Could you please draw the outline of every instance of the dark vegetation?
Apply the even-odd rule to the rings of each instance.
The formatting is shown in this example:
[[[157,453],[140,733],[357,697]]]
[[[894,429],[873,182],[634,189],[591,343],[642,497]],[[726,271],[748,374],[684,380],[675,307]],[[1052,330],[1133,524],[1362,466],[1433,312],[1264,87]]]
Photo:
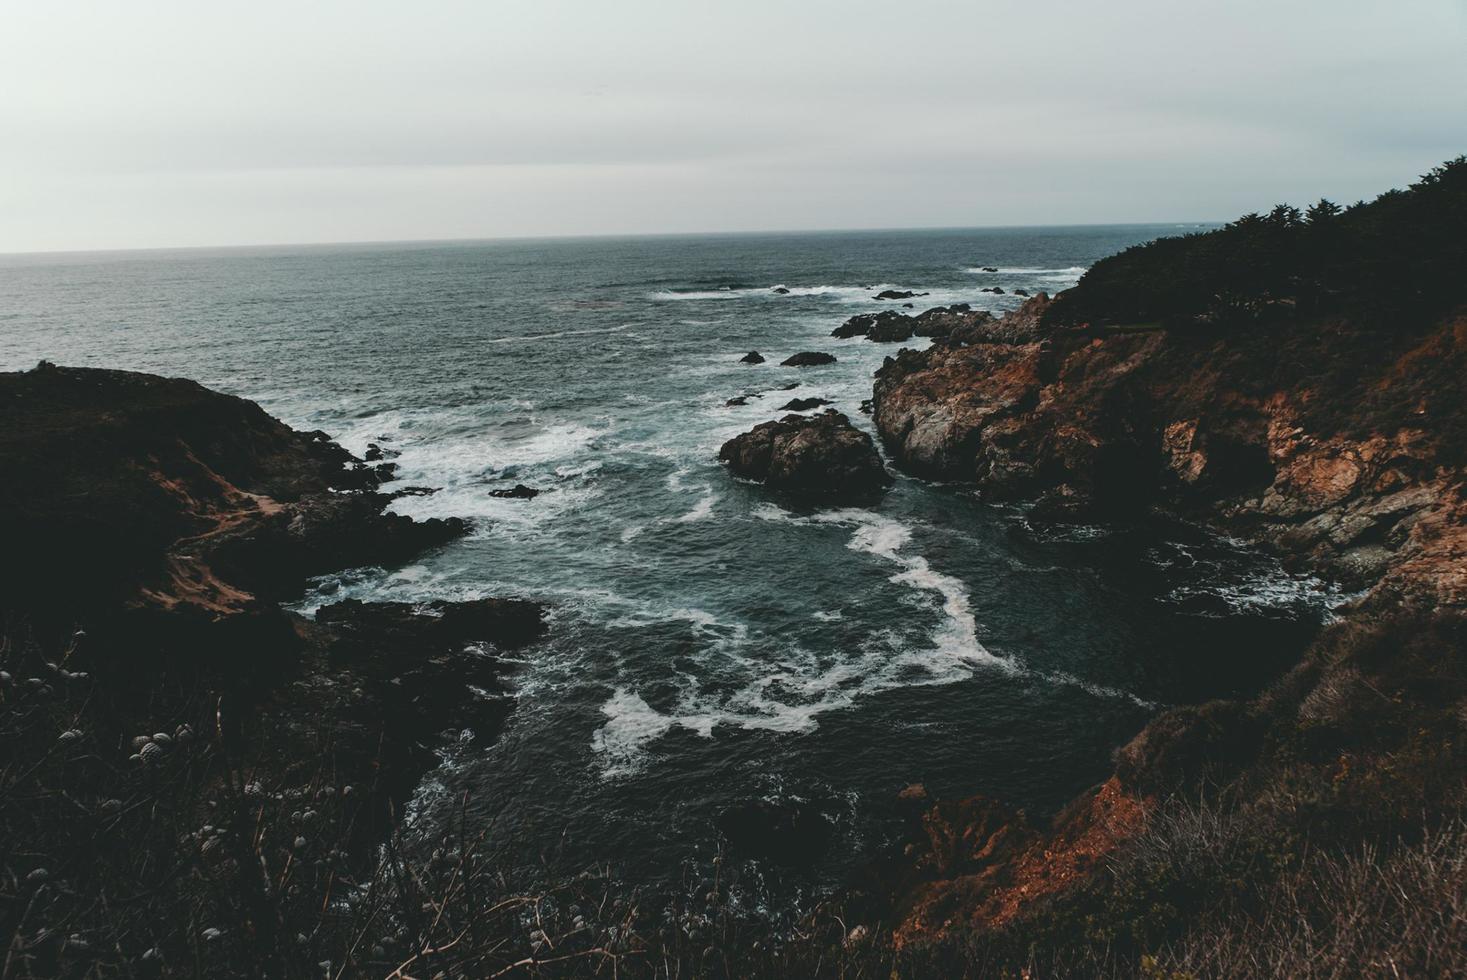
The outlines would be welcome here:
[[[1467,266],[1467,157],[1459,157],[1432,170],[1408,189],[1388,191],[1374,200],[1345,208],[1323,199],[1305,210],[1281,204],[1267,214],[1249,214],[1215,231],[1163,239],[1137,246],[1097,262],[1076,287],[1058,298],[1047,319],[1056,323],[1124,324],[1154,322],[1191,327],[1286,320],[1296,315],[1344,312],[1392,317],[1382,328],[1400,327],[1400,319],[1434,315],[1461,301]]]

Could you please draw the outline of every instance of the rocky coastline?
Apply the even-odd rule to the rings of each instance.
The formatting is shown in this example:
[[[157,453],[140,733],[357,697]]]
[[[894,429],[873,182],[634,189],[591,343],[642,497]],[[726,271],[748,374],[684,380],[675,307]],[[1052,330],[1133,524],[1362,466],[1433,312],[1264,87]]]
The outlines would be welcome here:
[[[378,874],[381,847],[401,821],[402,807],[424,773],[436,764],[445,735],[492,739],[510,708],[502,654],[532,642],[546,630],[542,606],[513,598],[409,605],[348,599],[325,605],[309,620],[280,605],[301,595],[310,577],[351,566],[400,564],[469,530],[459,519],[418,521],[384,512],[393,497],[376,489],[390,471],[355,458],[322,433],[294,431],[249,402],[180,379],[42,364],[32,371],[0,375],[0,450],[10,469],[0,497],[0,537],[9,543],[0,591],[6,597],[0,678],[9,724],[0,732],[9,758],[45,758],[45,766],[6,772],[6,826],[26,838],[26,852],[4,856],[27,904],[19,923],[69,921],[76,936],[130,931],[122,963],[182,964],[199,954],[191,946],[211,928],[263,974],[290,975],[311,944],[281,935],[289,922],[310,917],[309,903]],[[20,947],[32,973],[62,972],[79,952],[63,933],[43,929]],[[203,917],[192,932],[127,906],[118,883],[152,891],[161,908]],[[131,910],[106,913],[97,895]]]
[[[1001,319],[971,317],[921,350],[905,349],[886,359],[873,384],[873,421],[892,464],[910,474],[972,485],[985,498],[1022,503],[1032,523],[1086,523],[1165,511],[1272,550],[1297,570],[1318,574],[1355,593],[1292,671],[1253,701],[1215,702],[1165,711],[1116,752],[1116,774],[1049,821],[1037,822],[987,797],[933,803],[897,875],[894,942],[912,950],[979,942],[1011,951],[1094,941],[1098,935],[1135,955],[1179,937],[1192,924],[1169,921],[1146,932],[1145,902],[1167,901],[1173,868],[1137,894],[1127,875],[1162,838],[1176,861],[1216,859],[1194,842],[1174,840],[1182,799],[1249,823],[1268,848],[1309,833],[1342,848],[1401,846],[1460,813],[1467,747],[1467,425],[1467,313],[1450,301],[1393,311],[1339,308],[1270,293],[1245,308],[1136,322],[1115,280],[1126,266],[1104,264],[1056,300],[1040,293]],[[1178,259],[1159,244],[1124,258],[1158,278]],[[857,317],[844,335],[877,334],[894,315]],[[1174,908],[1177,919],[1203,914],[1208,897],[1192,882],[1194,909]],[[1256,871],[1248,887],[1267,887]]]

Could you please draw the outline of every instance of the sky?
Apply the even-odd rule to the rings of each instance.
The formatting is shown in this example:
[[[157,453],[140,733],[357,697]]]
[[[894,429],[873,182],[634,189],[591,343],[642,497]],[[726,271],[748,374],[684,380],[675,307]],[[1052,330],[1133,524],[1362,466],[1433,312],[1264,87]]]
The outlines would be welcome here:
[[[0,4],[0,252],[559,235],[1214,220],[1325,196],[1348,203],[1405,184],[1437,163],[1467,151],[1467,0],[1189,0],[745,1],[367,0],[300,2],[3,0]]]

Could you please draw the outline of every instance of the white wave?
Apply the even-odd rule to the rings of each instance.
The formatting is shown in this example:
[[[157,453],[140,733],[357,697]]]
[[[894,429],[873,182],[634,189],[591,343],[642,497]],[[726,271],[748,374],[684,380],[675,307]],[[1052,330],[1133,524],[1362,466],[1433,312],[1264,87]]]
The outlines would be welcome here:
[[[719,498],[718,494],[710,492],[704,495],[690,511],[672,520],[674,523],[685,524],[704,520],[711,516],[715,504]]]
[[[996,273],[982,267],[969,267],[962,270],[966,273],[984,275],[1024,275],[1061,274],[1078,277],[1088,271],[1088,267],[1080,266],[1068,267],[997,267]]]
[[[604,775],[620,775],[634,770],[645,745],[663,735],[676,724],[675,720],[654,710],[637,694],[619,688],[601,708],[608,721],[593,733],[592,744],[595,751],[605,757]]]
[[[860,509],[844,509],[820,512],[806,517],[796,517],[773,505],[767,504],[755,509],[754,515],[762,519],[801,523],[852,526],[855,530],[848,544],[849,548],[875,555],[902,567],[904,571],[891,576],[890,582],[941,595],[944,621],[934,634],[936,653],[966,661],[1000,667],[1011,672],[1019,669],[1011,659],[994,655],[983,646],[977,637],[977,624],[971,608],[968,591],[960,580],[933,570],[923,556],[902,554],[902,549],[910,542],[911,529],[894,520]]]
[[[508,336],[488,339],[482,342],[488,344],[501,344],[543,340],[588,335],[614,333],[625,331],[633,324],[623,324],[615,327],[605,328],[591,328],[579,330],[571,330],[529,335]]]
[[[835,622],[844,620],[843,610],[824,611],[813,612],[812,617],[818,621],[823,622]]]
[[[860,300],[872,298],[877,292],[895,287],[887,282],[871,285],[836,285],[784,286],[780,284],[764,287],[744,287],[721,289],[691,290],[662,290],[651,293],[650,298],[657,301],[691,301],[714,300],[763,299],[779,300],[789,297],[823,297],[844,300]],[[775,289],[787,289],[786,293],[777,293]]]

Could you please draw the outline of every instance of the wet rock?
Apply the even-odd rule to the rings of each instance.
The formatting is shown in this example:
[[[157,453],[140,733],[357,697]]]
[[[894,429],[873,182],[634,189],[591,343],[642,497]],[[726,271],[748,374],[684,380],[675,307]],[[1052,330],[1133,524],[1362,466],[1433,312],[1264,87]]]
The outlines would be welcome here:
[[[757,351],[750,351],[740,359],[740,363],[755,364],[765,363],[765,358]]]
[[[804,351],[793,355],[781,362],[781,366],[801,367],[810,366],[818,366],[827,364],[836,363],[837,359],[833,355],[824,352]]]
[[[885,325],[909,324],[910,320],[906,315],[891,311],[882,311],[874,313],[859,314],[850,318],[832,331],[831,336],[844,339],[859,336],[868,336],[873,328]],[[907,329],[907,336],[911,336],[910,325]]]
[[[781,407],[781,411],[789,411],[800,412],[832,404],[829,400],[818,397],[792,399]]]
[[[753,430],[724,443],[719,456],[737,475],[761,482],[772,489],[808,496],[859,497],[880,490],[890,482],[870,436],[851,425],[847,417],[833,409],[812,417],[792,415],[756,426]]]
[[[747,405],[749,396],[737,396],[729,399],[724,403],[725,407],[735,407]]]
[[[915,297],[929,295],[925,292],[919,292],[900,290],[884,290],[876,295],[873,299],[880,300],[901,300]]]
[[[532,499],[540,494],[540,490],[521,484],[516,484],[513,488],[491,490],[489,494],[491,497],[517,499]]]
[[[788,288],[781,286],[772,288],[773,293],[781,295],[785,295],[789,294],[790,290]]]

